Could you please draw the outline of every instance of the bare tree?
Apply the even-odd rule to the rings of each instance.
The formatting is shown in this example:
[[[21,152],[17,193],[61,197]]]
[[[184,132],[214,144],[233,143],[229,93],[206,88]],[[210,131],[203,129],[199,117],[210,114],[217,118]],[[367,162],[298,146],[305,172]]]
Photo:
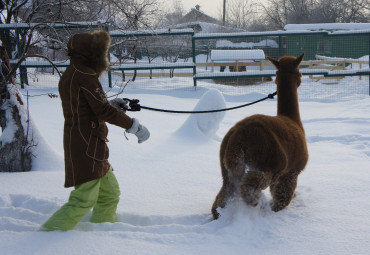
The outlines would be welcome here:
[[[228,25],[234,27],[248,30],[251,25],[253,24],[257,14],[257,3],[253,0],[230,0],[228,1],[227,2],[227,10],[226,8],[227,23]]]
[[[163,20],[159,26],[166,27],[172,26],[178,24],[184,15],[184,10],[182,4],[180,0],[176,0],[172,2],[172,6],[169,8],[165,8],[166,10],[164,15]]]
[[[0,84],[0,124],[2,131],[0,138],[0,172],[17,172],[30,171],[32,164],[32,154],[31,149],[34,144],[32,138],[29,140],[28,120],[25,113],[25,104],[16,86],[12,81],[10,74],[10,66],[5,47],[1,47],[0,54],[1,61]]]
[[[101,23],[107,24],[113,21],[112,15],[115,14],[109,12],[111,5],[103,0],[8,0],[6,1],[2,1],[3,7],[0,9],[2,18],[0,20],[0,24],[21,23],[66,23],[76,21],[101,21]],[[13,52],[15,43],[14,34],[10,33],[10,30],[1,30],[1,40],[7,49],[8,55]],[[28,32],[22,31],[20,33],[21,39],[19,40],[25,43],[26,39],[22,37]]]
[[[369,6],[370,2],[367,0],[320,0],[316,9],[315,10],[315,17],[318,22],[343,23],[368,22],[370,19],[369,12],[370,8]]]
[[[267,21],[268,26],[273,29],[283,29],[286,24],[322,23],[339,23],[362,22],[369,22],[370,18],[370,0],[267,0],[266,4],[261,4],[264,15]]]
[[[267,4],[261,4],[266,18],[269,26],[275,29],[283,29],[285,25],[290,23],[297,24],[309,23],[312,21],[312,17],[313,11],[317,5],[317,0],[267,0]]]
[[[91,0],[87,1],[71,0],[9,0],[7,1],[2,1],[1,15],[0,24],[21,23],[32,23],[55,22],[57,23],[76,20],[78,18],[86,18],[93,19],[97,17],[102,17],[104,6],[101,0]],[[30,29],[23,29],[11,30],[2,29],[0,32],[2,45],[4,46],[11,59],[19,59],[23,52],[27,41],[27,35]],[[50,52],[55,53],[56,50],[61,49],[61,44],[65,43],[57,38],[54,32],[50,33],[50,29],[38,29],[37,34],[33,36],[33,44],[36,45],[42,40],[46,42],[42,45],[50,48]],[[28,77],[26,67],[20,67],[20,73],[21,79],[23,83],[28,84]]]
[[[162,14],[160,6],[159,0],[110,0],[106,2],[110,2],[112,7],[112,11],[125,22],[125,28],[130,30],[147,29],[152,29],[157,23],[161,19],[157,17]]]
[[[26,5],[29,0],[10,0],[6,1],[1,1],[2,5],[2,8],[0,9],[1,13],[0,24],[10,24],[10,23],[18,20],[18,15],[21,9]],[[15,47],[15,34],[13,34],[8,30],[0,30],[0,36],[2,43],[6,50],[8,54],[12,53]]]
[[[30,171],[32,166],[32,148],[37,146],[37,142],[34,138],[33,133],[34,128],[30,120],[28,108],[28,102],[25,102],[13,79],[13,77],[21,65],[23,61],[30,57],[38,57],[46,59],[52,64],[52,62],[47,58],[43,56],[30,54],[28,52],[32,39],[32,35],[37,27],[36,25],[34,28],[29,31],[28,38],[26,44],[25,50],[19,60],[14,66],[10,66],[9,59],[5,47],[1,47],[0,54],[1,61],[0,78],[0,124],[2,132],[0,138],[0,172],[17,172]]]
[[[142,28],[151,29],[157,25],[162,16],[161,5],[158,0],[9,0],[5,1],[1,0],[2,3],[0,24],[6,24],[22,22],[23,23],[67,23],[77,21],[99,21],[103,24],[124,29],[136,30]],[[17,39],[15,34],[10,32],[10,30],[1,30],[1,40],[11,58],[14,57],[12,52],[19,53],[14,50]],[[19,42],[25,42],[26,30],[21,30],[19,34],[20,38]]]
[[[38,23],[65,22],[82,21],[94,21],[99,20],[105,23],[111,19],[109,11],[109,2],[102,0],[22,0],[24,1],[28,1],[27,8],[23,8],[21,15],[22,20],[27,23],[31,22]]]

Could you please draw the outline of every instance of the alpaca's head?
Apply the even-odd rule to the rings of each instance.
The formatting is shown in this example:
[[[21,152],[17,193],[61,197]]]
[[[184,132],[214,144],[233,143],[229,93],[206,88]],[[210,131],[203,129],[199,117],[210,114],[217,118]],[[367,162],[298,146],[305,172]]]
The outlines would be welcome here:
[[[281,74],[282,73],[287,73],[296,74],[300,77],[301,77],[301,73],[299,71],[299,66],[304,57],[305,53],[302,53],[302,55],[296,58],[297,57],[289,56],[285,56],[281,57],[278,61],[268,56],[267,57],[270,61],[277,69],[278,71],[277,75]],[[298,87],[300,84],[300,78],[299,80]]]

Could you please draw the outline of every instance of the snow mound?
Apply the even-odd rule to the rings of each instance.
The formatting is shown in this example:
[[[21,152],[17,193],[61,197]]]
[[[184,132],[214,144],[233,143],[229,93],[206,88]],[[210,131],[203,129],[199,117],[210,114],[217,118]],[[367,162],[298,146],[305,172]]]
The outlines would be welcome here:
[[[64,159],[62,155],[55,151],[51,145],[42,134],[39,130],[38,125],[31,119],[30,121],[31,125],[32,135],[35,141],[36,141],[36,145],[33,149],[32,153],[35,158],[32,159],[32,171],[59,170],[64,169]]]
[[[225,115],[225,111],[222,112],[191,114],[181,127],[175,133],[180,136],[191,137],[198,139],[205,136],[207,138],[213,139],[220,140],[216,133]],[[222,93],[216,89],[210,89],[209,91],[205,92],[193,110],[196,111],[202,111],[222,109],[226,108],[226,105],[224,97]]]

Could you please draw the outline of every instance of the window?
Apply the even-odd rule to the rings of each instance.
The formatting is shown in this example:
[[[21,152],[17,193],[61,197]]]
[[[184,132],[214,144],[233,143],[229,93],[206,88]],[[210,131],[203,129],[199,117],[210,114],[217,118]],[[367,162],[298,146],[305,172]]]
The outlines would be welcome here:
[[[328,40],[320,40],[319,39],[318,44],[317,50],[318,54],[325,53],[331,53],[331,42]]]

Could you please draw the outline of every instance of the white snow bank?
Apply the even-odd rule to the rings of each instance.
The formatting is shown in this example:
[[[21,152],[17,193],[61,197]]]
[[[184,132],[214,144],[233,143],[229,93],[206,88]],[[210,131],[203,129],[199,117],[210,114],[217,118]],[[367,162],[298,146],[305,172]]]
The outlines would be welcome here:
[[[220,112],[193,114],[192,113],[182,126],[176,132],[176,134],[186,137],[192,137],[198,139],[204,135],[209,138],[219,140],[216,134],[217,130],[219,129],[219,125],[222,121],[225,115],[224,111]],[[225,100],[223,94],[216,89],[210,89],[209,91],[205,92],[194,109],[194,111],[201,111],[222,109],[226,108]]]
[[[264,190],[261,202],[257,207],[251,208],[238,199],[231,201],[226,208],[220,210],[221,218],[211,222],[211,206],[222,184],[218,155],[221,142],[209,139],[198,127],[195,120],[186,127],[183,123],[189,121],[186,114],[168,114],[143,110],[139,112],[130,112],[129,116],[138,118],[151,132],[151,137],[146,143],[138,144],[134,136],[128,136],[129,140],[125,139],[121,128],[109,124],[109,136],[110,162],[114,168],[122,193],[117,209],[118,219],[116,223],[95,224],[90,222],[91,213],[85,216],[73,231],[63,232],[41,233],[36,231],[68,198],[71,189],[64,189],[64,164],[49,161],[48,155],[42,155],[49,148],[44,148],[37,159],[45,167],[60,168],[56,171],[33,171],[25,173],[0,173],[0,255],[27,254],[52,255],[109,254],[171,255],[236,254],[298,254],[302,255],[323,254],[369,254],[370,204],[370,176],[369,172],[370,150],[370,122],[369,115],[370,103],[368,78],[346,77],[336,85],[323,85],[304,75],[299,91],[301,116],[305,130],[309,149],[310,159],[305,171],[300,175],[295,197],[287,208],[277,213],[272,212],[269,207],[271,197],[268,190]],[[192,109],[208,89],[213,88],[224,93],[228,108],[261,98],[276,89],[274,82],[241,88],[200,81],[196,90],[192,87],[191,78],[139,79],[125,89],[125,97],[139,98],[143,105],[165,108]],[[45,139],[59,154],[63,154],[63,115],[59,98],[31,97],[30,102],[30,112]],[[241,118],[255,114],[276,115],[276,99],[233,111],[227,111],[216,134],[222,137]],[[46,92],[57,93],[57,88],[41,90],[30,87],[30,94],[35,95]],[[220,102],[213,97],[207,104]],[[117,93],[119,88],[113,88],[111,94]],[[191,118],[205,117],[204,113]],[[181,83],[187,87],[178,88]],[[176,132],[181,127],[184,132]],[[175,131],[180,137],[174,136]]]

